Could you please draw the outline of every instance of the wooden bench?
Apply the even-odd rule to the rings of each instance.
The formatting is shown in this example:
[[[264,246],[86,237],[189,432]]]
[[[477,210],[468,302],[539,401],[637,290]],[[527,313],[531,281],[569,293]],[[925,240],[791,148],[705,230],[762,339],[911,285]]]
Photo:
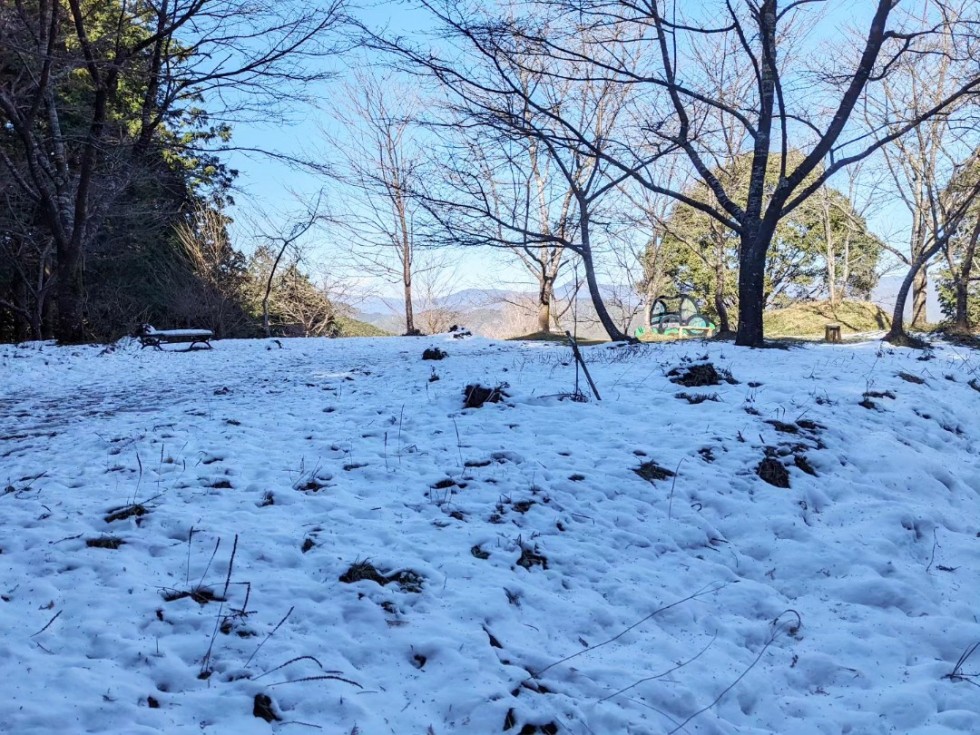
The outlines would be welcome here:
[[[839,343],[842,341],[841,336],[841,325],[836,323],[830,323],[825,325],[825,342],[832,343]]]
[[[207,349],[212,349],[210,341],[213,337],[212,330],[198,329],[158,330],[150,325],[144,325],[137,336],[141,344],[141,348],[152,347],[162,350],[162,344],[189,343],[187,350],[193,350],[196,344],[201,344]]]

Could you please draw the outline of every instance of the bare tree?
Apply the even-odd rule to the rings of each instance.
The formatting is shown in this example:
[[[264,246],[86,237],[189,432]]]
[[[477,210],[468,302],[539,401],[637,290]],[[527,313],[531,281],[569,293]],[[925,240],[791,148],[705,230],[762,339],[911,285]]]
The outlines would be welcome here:
[[[968,335],[972,333],[974,324],[971,318],[970,299],[973,284],[980,280],[974,270],[977,266],[977,257],[980,253],[980,217],[974,211],[972,227],[963,228],[958,235],[956,245],[951,241],[945,250],[946,259],[951,278],[953,291],[953,310],[950,331],[955,334]]]
[[[321,218],[322,191],[306,212],[294,221],[287,234],[275,233],[270,226],[256,225],[256,233],[258,237],[267,242],[266,249],[269,255],[268,273],[264,273],[264,281],[261,300],[263,327],[266,337],[272,337],[269,306],[279,267],[287,253],[291,251],[290,268],[297,269],[301,258],[299,243]]]
[[[928,107],[862,127],[854,113],[906,57],[947,53],[931,44],[946,17],[966,31],[979,13],[975,3],[958,2],[958,16],[948,12],[952,4],[930,0],[915,7],[893,0],[876,0],[869,4],[865,29],[860,35],[858,60],[849,64],[841,48],[805,42],[818,35],[823,1],[785,2],[778,0],[680,4],[654,0],[552,0],[548,5],[566,11],[567,34],[541,33],[528,23],[510,25],[514,32],[530,35],[543,53],[556,60],[583,62],[592,78],[605,78],[648,90],[667,105],[651,104],[651,115],[641,128],[656,151],[679,150],[712,195],[712,202],[697,201],[645,174],[643,146],[633,146],[627,158],[591,147],[592,154],[631,174],[653,191],[666,194],[704,213],[738,234],[740,244],[738,345],[762,346],[766,261],[778,223],[840,171],[910,133],[980,87],[980,75],[967,75]],[[726,149],[711,121],[718,114],[743,130],[751,160],[748,193],[744,206],[716,172],[717,156]],[[623,32],[623,26],[640,29],[636,35],[653,50],[653,63],[635,63],[635,57],[603,55],[607,39]],[[750,69],[753,83],[746,93],[733,100],[724,77],[734,69]],[[727,39],[724,63],[707,63],[693,51],[719,37]],[[773,159],[779,168],[776,186],[768,187],[765,178]],[[791,165],[790,149],[802,151],[798,163]],[[589,148],[589,138],[580,134],[578,144]],[[579,45],[582,37],[589,39],[586,50]],[[965,33],[958,43],[971,43]],[[960,57],[970,50],[957,47]]]
[[[83,269],[85,250],[99,232],[115,201],[127,187],[132,165],[160,144],[180,149],[179,139],[166,133],[180,126],[200,132],[190,140],[223,139],[227,134],[226,122],[273,108],[327,72],[306,66],[308,59],[335,51],[326,45],[326,34],[341,22],[341,0],[331,0],[319,8],[301,1],[241,0],[140,0],[92,5],[81,0],[40,0],[36,3],[16,2],[0,6],[0,110],[18,148],[16,156],[0,150],[0,163],[25,196],[32,200],[42,215],[42,225],[55,245],[59,339],[73,343],[86,339]],[[83,90],[67,110],[62,90],[75,80]],[[213,106],[210,119],[200,108],[202,99]],[[125,110],[128,118],[121,124],[119,113]]]
[[[474,165],[472,144],[451,148],[442,189],[429,187],[421,197],[451,243],[505,247],[524,254],[527,265],[539,276],[541,298],[550,301],[562,251],[574,252],[582,261],[588,289],[602,326],[612,340],[626,337],[606,310],[596,274],[596,246],[604,223],[598,212],[602,201],[628,176],[622,172],[610,177],[605,161],[594,153],[612,143],[628,90],[611,82],[584,79],[583,69],[556,76],[547,69],[552,63],[534,43],[494,22],[482,8],[468,3],[421,0],[442,33],[463,44],[468,55],[464,60],[441,55],[439,49],[416,47],[402,40],[372,34],[370,43],[400,59],[410,70],[431,76],[449,97],[450,121],[440,123],[440,129],[453,128],[471,136],[483,136],[497,149],[492,165]],[[627,42],[609,42],[607,54],[630,53]],[[540,317],[542,327],[549,304],[542,302]],[[568,126],[587,142],[587,146],[567,132]],[[567,61],[569,67],[582,67],[579,61]]]
[[[418,134],[417,120],[421,103],[414,90],[396,81],[393,76],[364,71],[355,74],[352,82],[346,85],[345,102],[334,111],[346,128],[340,136],[327,136],[342,159],[339,177],[349,188],[344,216],[337,218],[350,234],[352,255],[357,262],[373,274],[398,282],[401,290],[406,334],[418,334],[413,293],[422,210],[414,196],[422,173],[423,159]]]
[[[889,251],[910,269],[942,236],[940,232],[948,230],[947,224],[939,220],[943,212],[950,212],[949,186],[978,144],[976,112],[970,98],[961,95],[944,105],[943,112],[924,120],[912,134],[899,136],[881,150],[881,157],[895,198],[908,211],[910,223],[906,248],[888,247]],[[865,114],[870,120],[889,120],[886,130],[893,133],[900,128],[902,118],[918,117],[942,104],[963,84],[963,59],[959,56],[958,35],[962,33],[960,22],[968,8],[961,1],[941,4],[942,14],[929,37],[919,42],[919,53],[898,58],[874,94],[869,96]],[[927,324],[928,258],[919,265],[912,283],[912,327],[922,329]],[[895,309],[905,309],[904,299]]]

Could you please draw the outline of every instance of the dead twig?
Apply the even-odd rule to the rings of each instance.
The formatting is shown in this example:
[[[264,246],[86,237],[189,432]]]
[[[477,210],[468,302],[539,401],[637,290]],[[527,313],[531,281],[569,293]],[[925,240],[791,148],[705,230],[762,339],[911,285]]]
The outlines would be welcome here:
[[[44,627],[29,637],[34,637],[41,634],[50,627],[61,614],[62,614],[63,610],[59,610],[48,622]]]
[[[709,710],[719,703],[724,696],[729,692],[756,666],[773,642],[784,629],[780,623],[780,619],[785,615],[792,614],[796,619],[796,623],[785,629],[790,635],[794,635],[802,625],[802,618],[796,610],[789,609],[783,612],[772,621],[770,634],[765,643],[753,661],[740,673],[738,677],[720,692],[711,703],[694,712],[673,729],[669,731],[667,735],[674,735],[701,714]]]
[[[658,608],[643,618],[632,624],[610,639],[588,647],[546,666],[535,674],[532,674],[533,678],[537,678],[550,669],[579,656],[614,642],[632,630],[659,614],[684,603],[719,591],[728,584],[710,584],[684,598]]]
[[[247,668],[250,663],[269,639],[273,636],[288,619],[294,610],[294,605],[287,612],[284,616],[269,634],[259,644],[253,653],[245,663],[243,668]]]

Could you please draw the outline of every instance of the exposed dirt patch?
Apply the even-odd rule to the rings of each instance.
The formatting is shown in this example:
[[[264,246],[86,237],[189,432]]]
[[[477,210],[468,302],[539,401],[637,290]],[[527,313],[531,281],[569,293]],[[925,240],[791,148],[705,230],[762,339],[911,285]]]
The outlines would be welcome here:
[[[712,363],[708,362],[687,366],[677,367],[668,372],[667,376],[672,382],[689,387],[699,387],[717,385],[724,383],[733,384],[739,383],[728,370],[716,368]]]
[[[720,398],[716,393],[708,394],[704,393],[698,394],[691,394],[684,392],[682,392],[675,395],[675,398],[685,400],[692,405],[697,405],[707,401],[720,402]]]
[[[136,517],[138,526],[143,516],[148,515],[149,511],[143,504],[132,504],[110,510],[103,520],[109,523]]]
[[[535,504],[535,500],[524,500],[513,503],[512,508],[517,512],[523,514],[527,512]]]
[[[464,408],[477,408],[481,407],[486,403],[499,403],[508,395],[503,391],[507,384],[502,384],[492,388],[488,388],[478,384],[472,384],[466,386],[464,390]]]
[[[653,460],[644,462],[631,470],[645,480],[651,482],[668,479],[674,476],[674,472],[657,464]]]
[[[264,720],[269,723],[282,720],[275,712],[273,702],[270,696],[264,693],[260,693],[255,695],[253,706],[253,716]]]
[[[807,474],[814,476],[818,476],[815,470],[809,462],[807,458],[804,454],[796,454],[794,457],[794,465]]]
[[[224,602],[226,599],[218,595],[211,589],[203,586],[194,588],[190,590],[177,590],[171,589],[163,591],[163,599],[167,602],[171,602],[187,598],[191,599],[195,602],[202,606],[212,602]]]
[[[790,484],[789,473],[785,466],[777,458],[770,456],[766,456],[756,468],[756,474],[767,483],[776,487],[783,488],[789,488]]]
[[[436,347],[425,349],[422,355],[422,360],[444,360],[448,355],[448,353]]]
[[[424,580],[422,576],[412,570],[404,570],[387,575],[382,574],[370,561],[366,560],[361,562],[356,562],[343,574],[338,578],[341,583],[352,583],[367,580],[383,586],[393,583],[397,584],[403,591],[416,593],[421,591]]]
[[[90,548],[98,548],[116,550],[126,543],[125,541],[119,538],[110,536],[104,536],[97,538],[90,538],[86,540],[86,546]]]
[[[548,569],[548,561],[546,557],[540,553],[538,549],[522,544],[522,552],[520,557],[516,563],[521,566],[530,571],[535,566],[539,566],[543,569]]]
[[[783,433],[795,434],[799,433],[799,425],[788,423],[773,419],[774,420],[767,420],[766,423],[774,427],[776,431]]]
[[[908,382],[915,384],[924,384],[926,383],[925,379],[915,375],[902,371],[897,374],[896,376]]]

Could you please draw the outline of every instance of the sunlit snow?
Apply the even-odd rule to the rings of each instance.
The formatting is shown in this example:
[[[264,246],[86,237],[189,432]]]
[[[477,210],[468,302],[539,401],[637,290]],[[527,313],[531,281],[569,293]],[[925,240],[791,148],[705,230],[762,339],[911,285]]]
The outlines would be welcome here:
[[[142,350],[128,339],[112,347],[0,346],[0,666],[4,689],[0,731],[12,733],[280,733],[485,735],[491,733],[645,734],[980,733],[980,650],[957,663],[980,639],[980,356],[948,344],[925,352],[866,343],[754,350],[702,343],[584,348],[601,400],[572,400],[576,371],[568,346],[440,337],[216,342],[212,351]],[[667,373],[708,362],[735,381],[700,387],[675,384]],[[504,401],[463,410],[464,387],[503,387]],[[789,488],[771,485],[758,475],[762,472],[786,473]],[[422,350],[436,345],[449,354],[441,361],[422,361]]]

